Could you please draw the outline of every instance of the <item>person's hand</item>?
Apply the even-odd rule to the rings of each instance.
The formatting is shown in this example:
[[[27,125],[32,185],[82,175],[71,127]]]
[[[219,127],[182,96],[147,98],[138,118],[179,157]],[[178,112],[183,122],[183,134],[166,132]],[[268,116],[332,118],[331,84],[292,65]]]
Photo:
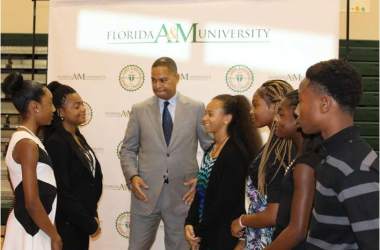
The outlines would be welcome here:
[[[184,185],[189,187],[189,191],[183,196],[183,201],[184,201],[186,205],[190,205],[192,202],[195,196],[197,182],[197,178],[192,178],[184,183]]]
[[[243,232],[243,230],[244,228],[240,226],[239,219],[241,217],[236,218],[236,219],[232,221],[231,226],[231,232],[232,236],[237,237],[235,238],[240,238],[242,236]]]
[[[185,237],[186,241],[190,244],[191,248],[191,250],[198,250],[199,248],[200,238],[195,236],[194,229],[192,225],[186,225],[185,228]]]
[[[57,234],[56,236],[51,239],[51,249],[54,250],[62,250],[63,246],[63,243],[61,237]]]
[[[240,238],[237,244],[234,249],[235,250],[244,250],[245,245],[245,241],[244,240],[240,240]]]
[[[93,238],[97,237],[101,232],[100,222],[98,218],[97,217],[93,218],[96,220],[98,226],[97,229],[91,236]]]
[[[141,177],[136,175],[131,180],[131,190],[136,197],[138,199],[145,202],[148,202],[148,198],[144,192],[143,193],[142,189],[146,189],[150,188],[148,186]]]

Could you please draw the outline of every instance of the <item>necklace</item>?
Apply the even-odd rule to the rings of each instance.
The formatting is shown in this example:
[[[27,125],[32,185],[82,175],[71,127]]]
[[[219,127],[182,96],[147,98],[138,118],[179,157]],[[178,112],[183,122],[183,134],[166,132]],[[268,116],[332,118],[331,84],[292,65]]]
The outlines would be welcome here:
[[[95,161],[91,152],[90,153],[90,149],[85,149],[83,148],[82,150],[84,155],[88,162],[90,166],[91,173],[94,175],[95,175]]]
[[[222,148],[226,142],[229,138],[229,135],[228,137],[227,135],[220,145],[216,146],[216,144],[214,144],[214,146],[212,150],[211,151],[211,156],[212,158],[216,158],[220,152]]]
[[[20,126],[15,127],[17,128],[21,128],[25,130],[27,131],[25,132],[27,132],[33,136],[39,139],[30,129],[25,126],[20,125]]]
[[[286,168],[285,170],[284,177],[287,173],[291,168],[295,162],[296,160],[296,158],[292,160]]]
[[[80,149],[87,161],[90,167],[90,170],[94,177],[95,175],[95,167],[96,169],[95,163],[95,159],[93,154],[90,149],[90,148],[85,142],[81,142],[81,140],[78,136],[74,135],[73,136],[74,140],[78,145]]]

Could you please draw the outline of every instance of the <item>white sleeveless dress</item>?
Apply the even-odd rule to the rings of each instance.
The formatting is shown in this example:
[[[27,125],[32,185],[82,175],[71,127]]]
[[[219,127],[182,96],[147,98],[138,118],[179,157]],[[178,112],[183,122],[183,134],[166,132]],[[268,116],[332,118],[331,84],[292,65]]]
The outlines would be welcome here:
[[[15,204],[8,218],[5,235],[3,250],[51,250],[51,238],[35,224],[29,215],[25,207],[23,187],[22,186],[22,172],[21,165],[15,162],[12,156],[13,150],[15,146],[21,139],[28,138],[35,142],[39,148],[39,157],[36,169],[40,199],[48,215],[51,222],[54,223],[56,210],[57,198],[56,183],[53,170],[51,165],[51,161],[41,141],[36,137],[25,131],[16,131],[12,136],[10,141],[5,159],[6,164],[8,168],[11,181],[15,196]]]

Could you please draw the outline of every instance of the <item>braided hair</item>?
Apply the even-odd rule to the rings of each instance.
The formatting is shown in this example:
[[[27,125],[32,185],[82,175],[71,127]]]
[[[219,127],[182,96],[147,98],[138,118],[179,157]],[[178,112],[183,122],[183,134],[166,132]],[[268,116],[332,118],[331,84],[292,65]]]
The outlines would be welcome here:
[[[291,159],[292,142],[288,139],[283,139],[277,138],[273,136],[277,125],[274,119],[270,128],[270,132],[268,140],[263,149],[259,165],[258,174],[258,191],[265,196],[266,192],[266,171],[267,163],[272,152],[274,151],[275,155],[275,161],[273,162],[278,162],[279,169],[275,172],[278,173],[280,168],[285,168],[290,163]],[[260,88],[256,92],[256,94],[263,98],[268,106],[273,105],[276,114],[281,100],[285,97],[287,93],[293,91],[293,87],[287,82],[283,80],[275,79],[277,80],[271,80],[264,82]],[[285,164],[285,156],[288,156],[287,162]]]

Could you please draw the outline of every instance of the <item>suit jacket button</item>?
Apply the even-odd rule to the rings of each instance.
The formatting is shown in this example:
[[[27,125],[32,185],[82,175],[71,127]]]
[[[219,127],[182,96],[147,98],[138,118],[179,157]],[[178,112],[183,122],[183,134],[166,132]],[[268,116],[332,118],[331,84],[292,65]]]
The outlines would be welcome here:
[[[168,153],[165,155],[168,157],[170,157],[170,154]]]

